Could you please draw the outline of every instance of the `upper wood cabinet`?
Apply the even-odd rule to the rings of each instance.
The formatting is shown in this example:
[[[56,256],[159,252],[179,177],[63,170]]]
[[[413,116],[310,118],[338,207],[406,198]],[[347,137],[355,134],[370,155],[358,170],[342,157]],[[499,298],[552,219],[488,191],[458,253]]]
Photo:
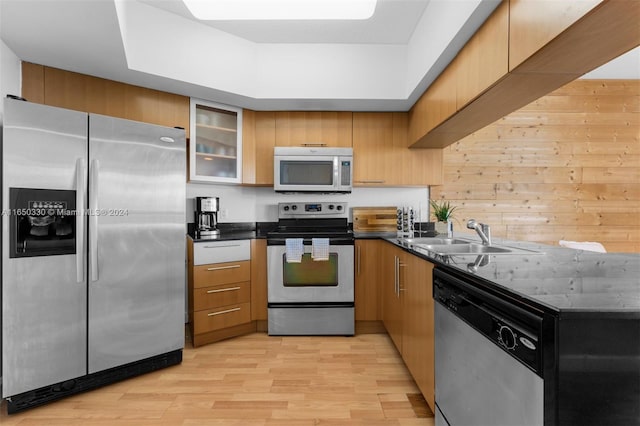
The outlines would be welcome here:
[[[408,113],[367,113],[353,112],[353,132],[354,166],[353,180],[355,186],[426,186],[442,183],[442,150],[407,150]]]
[[[58,107],[172,127],[181,127],[185,129],[187,137],[189,137],[189,97],[182,96],[77,73],[30,63],[22,62],[22,96],[30,101]]]
[[[415,104],[409,113],[409,133],[411,140],[416,140],[436,127],[456,112],[456,99],[457,79],[455,61],[451,66],[447,67]]]
[[[412,148],[441,148],[451,144],[605,63],[640,45],[638,26],[640,19],[640,1],[598,0],[546,2],[543,8],[538,0],[504,0],[441,75],[427,90],[410,111],[409,143]],[[456,81],[456,90],[443,92],[443,81]],[[453,99],[455,104],[453,111],[450,106]]]
[[[557,1],[547,1],[542,6],[539,0],[510,0],[510,17],[509,42],[510,46],[509,59],[509,72],[514,69],[539,50],[602,1],[603,0]]]
[[[508,72],[509,52],[509,2],[504,2],[496,10],[488,20],[487,25],[483,25],[469,41],[456,58],[452,71],[455,75],[456,87],[456,109],[460,109],[485,90],[499,80]]]
[[[276,146],[315,146],[338,147],[352,147],[352,112],[307,112],[297,111],[295,112],[275,112],[275,140]]]
[[[242,183],[247,185],[264,186],[273,186],[273,155],[275,143],[275,112],[267,111],[258,111],[244,110],[243,123],[243,178]]]

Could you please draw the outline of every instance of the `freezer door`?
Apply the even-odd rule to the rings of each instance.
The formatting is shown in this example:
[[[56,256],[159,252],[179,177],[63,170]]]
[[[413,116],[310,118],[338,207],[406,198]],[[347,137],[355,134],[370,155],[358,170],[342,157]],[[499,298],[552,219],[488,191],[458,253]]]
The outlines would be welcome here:
[[[87,114],[5,98],[2,155],[2,395],[6,397],[85,375],[87,371],[86,356],[86,259],[84,241],[86,234],[82,214],[57,227],[41,225],[61,218],[41,212],[43,199],[82,207],[86,200]],[[12,222],[14,231],[20,219],[30,220],[35,224],[21,241],[22,256],[11,256],[10,243]],[[12,194],[25,194],[24,205],[15,211],[11,209],[10,196]],[[54,250],[31,251],[32,246],[53,244]],[[60,236],[66,234],[75,236],[73,242]],[[66,246],[63,251],[55,247]]]
[[[185,268],[185,198],[186,166],[184,130],[162,127],[92,114],[90,118],[89,172],[89,352],[88,356],[89,374],[182,348],[184,344]]]

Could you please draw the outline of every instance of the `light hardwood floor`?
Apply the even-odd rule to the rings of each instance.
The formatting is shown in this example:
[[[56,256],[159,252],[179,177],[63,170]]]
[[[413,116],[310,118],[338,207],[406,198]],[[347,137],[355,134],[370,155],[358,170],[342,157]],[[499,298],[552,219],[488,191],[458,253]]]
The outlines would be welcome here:
[[[253,426],[264,425],[433,425],[433,415],[419,395],[419,391],[387,334],[365,334],[354,337],[277,337],[256,333],[193,349],[187,341],[182,364],[71,397],[7,417],[4,402],[0,416],[0,425],[136,425],[147,426],[182,425],[186,426],[233,425]]]

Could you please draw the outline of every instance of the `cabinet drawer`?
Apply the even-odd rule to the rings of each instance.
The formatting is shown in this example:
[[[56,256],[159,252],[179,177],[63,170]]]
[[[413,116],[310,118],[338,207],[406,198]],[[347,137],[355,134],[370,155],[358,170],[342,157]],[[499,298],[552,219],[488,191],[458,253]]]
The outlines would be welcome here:
[[[250,281],[250,261],[242,261],[240,262],[233,262],[204,265],[194,267],[194,288],[208,287],[232,283],[237,283],[246,281]]]
[[[194,311],[197,311],[235,304],[249,302],[250,300],[250,283],[249,281],[212,287],[200,288],[194,290]]]
[[[232,240],[228,241],[199,242],[194,244],[194,265],[202,265],[216,263],[220,263],[236,261],[250,260],[250,240]]]
[[[237,325],[249,322],[251,321],[250,303],[239,303],[197,312],[194,313],[194,333],[199,334],[226,328]]]

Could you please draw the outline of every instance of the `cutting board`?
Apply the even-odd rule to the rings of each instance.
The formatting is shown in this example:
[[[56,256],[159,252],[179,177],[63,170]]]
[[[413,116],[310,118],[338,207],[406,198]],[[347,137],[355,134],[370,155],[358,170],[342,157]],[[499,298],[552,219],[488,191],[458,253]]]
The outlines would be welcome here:
[[[352,208],[353,224],[353,228],[354,232],[395,232],[397,228],[397,219],[396,215],[397,209],[394,205],[390,207],[356,207]]]

